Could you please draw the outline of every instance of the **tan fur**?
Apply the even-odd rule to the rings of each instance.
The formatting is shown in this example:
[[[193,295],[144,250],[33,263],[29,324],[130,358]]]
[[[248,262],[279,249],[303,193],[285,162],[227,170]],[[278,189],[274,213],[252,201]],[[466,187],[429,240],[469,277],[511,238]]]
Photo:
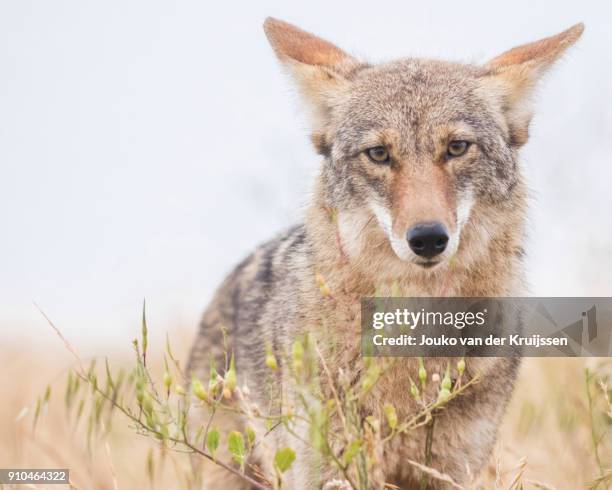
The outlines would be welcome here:
[[[205,315],[191,355],[190,371],[204,378],[210,354],[220,356],[218,324],[228,326],[241,384],[247,384],[256,402],[264,404],[269,386],[276,391],[279,406],[292,404],[292,378],[283,370],[271,385],[262,382],[270,377],[263,363],[267,343],[282,357],[302,331],[320,332],[323,326],[330,335],[325,351],[330,371],[337,377],[341,370],[353,378],[363,369],[360,350],[360,298],[374,294],[390,295],[393,288],[404,296],[520,296],[525,289],[522,264],[527,192],[517,160],[517,148],[525,142],[530,115],[528,87],[582,32],[581,25],[547,39],[511,50],[483,67],[427,60],[401,60],[378,66],[362,64],[328,42],[281,21],[267,19],[265,31],[278,57],[289,68],[313,114],[313,144],[325,158],[304,223],[259,247],[223,282]],[[465,486],[487,461],[514,382],[517,363],[510,359],[469,359],[467,377],[480,370],[485,378],[464,396],[453,400],[436,420],[431,465]],[[265,442],[254,457],[271,476],[270,456],[275,447],[290,445],[298,451],[298,458],[288,474],[285,489],[312,489],[339,475],[329,468],[320,468],[313,452],[280,429],[267,435],[264,426],[255,428]],[[424,462],[425,430],[417,430],[408,437],[397,438],[372,471],[370,488],[381,489],[387,483],[415,489],[418,473],[405,459]],[[415,376],[416,362],[402,358],[365,401],[362,415],[381,416],[383,402],[392,402],[403,419],[417,410],[409,393],[410,375]],[[418,257],[405,253],[405,232],[411,225],[426,220],[442,221],[451,232],[453,247],[433,268],[424,268]],[[372,164],[363,151],[375,145],[386,145],[394,160],[387,166]],[[463,157],[445,158],[446,145],[456,138],[475,141]],[[428,372],[443,372],[448,359],[427,359]],[[323,277],[333,296],[322,296],[316,281]],[[432,482],[430,488],[444,488],[440,482]]]
[[[393,191],[392,208],[396,215],[392,216],[394,224],[393,228],[396,233],[400,234],[419,222],[428,221],[439,221],[449,229],[455,232],[456,226],[454,211],[455,207],[455,197],[450,191],[451,186],[449,175],[440,168],[433,166],[415,176],[413,172],[405,170],[396,177],[393,183]],[[428,192],[424,193],[422,189],[428,189]]]

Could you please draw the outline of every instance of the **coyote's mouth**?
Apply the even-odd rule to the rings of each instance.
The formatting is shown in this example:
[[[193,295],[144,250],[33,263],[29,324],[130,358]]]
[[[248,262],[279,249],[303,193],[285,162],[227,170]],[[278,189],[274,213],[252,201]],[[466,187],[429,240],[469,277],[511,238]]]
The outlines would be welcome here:
[[[430,261],[422,262],[417,262],[417,266],[418,265],[426,269],[430,269],[433,268],[438,265],[443,261],[441,260],[434,261],[432,260],[428,260]]]

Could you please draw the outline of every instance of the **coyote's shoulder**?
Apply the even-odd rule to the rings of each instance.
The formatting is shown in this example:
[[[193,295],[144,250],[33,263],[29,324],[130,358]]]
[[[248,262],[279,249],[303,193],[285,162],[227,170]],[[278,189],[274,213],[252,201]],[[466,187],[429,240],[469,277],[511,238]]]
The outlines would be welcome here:
[[[300,296],[296,294],[296,287],[302,278],[307,274],[309,250],[304,224],[300,224],[289,228],[271,240],[261,245],[250,255],[235,267],[218,289],[212,302],[201,320],[200,332],[193,347],[190,362],[191,370],[208,369],[211,355],[220,359],[224,351],[224,331],[228,333],[229,348],[237,352],[248,352],[249,356],[236,355],[239,367],[244,367],[250,372],[261,368],[261,361],[265,355],[266,341],[275,342],[276,335],[266,331],[273,329],[276,323],[275,318],[282,309],[289,307],[291,302],[297,302]],[[292,310],[298,311],[297,303]]]
[[[518,159],[520,147],[527,141],[532,112],[530,100],[536,81],[582,34],[582,24],[554,36],[512,49],[481,66],[410,58],[374,66],[360,61],[330,43],[282,21],[270,19],[265,22],[266,33],[278,57],[293,76],[307,104],[312,122],[312,140],[323,161],[304,222],[262,245],[234,269],[220,287],[204,315],[191,353],[190,372],[205,377],[211,359],[221,359],[225,350],[233,352],[241,383],[251,394],[247,411],[295,409],[295,385],[283,360],[303,331],[325,332],[335,349],[325,366],[327,374],[356,382],[365,370],[360,353],[360,298],[375,294],[413,296],[516,296],[524,292],[523,253],[527,192]],[[389,483],[413,489],[418,473],[405,459],[427,464],[449,475],[459,484],[468,485],[490,456],[498,427],[513,388],[518,365],[517,359],[470,359],[466,376],[479,372],[483,379],[436,416],[436,441],[425,458],[426,428],[418,427],[407,437],[396,438],[372,470],[369,487],[378,489]],[[419,407],[408,394],[417,365],[415,360],[401,358],[363,401],[358,417],[381,416],[384,403],[392,403],[401,417],[409,418]],[[286,488],[315,488],[339,474],[321,467],[311,448],[297,444],[302,453],[287,475]],[[294,446],[292,436],[280,426],[272,431],[264,425],[255,430],[275,447]],[[429,372],[443,373],[448,359],[426,359],[425,364]],[[271,352],[280,361],[272,379],[265,359]],[[267,476],[273,479],[275,469],[260,460]],[[308,427],[301,427],[298,442],[308,438]],[[273,392],[274,406],[265,405]]]

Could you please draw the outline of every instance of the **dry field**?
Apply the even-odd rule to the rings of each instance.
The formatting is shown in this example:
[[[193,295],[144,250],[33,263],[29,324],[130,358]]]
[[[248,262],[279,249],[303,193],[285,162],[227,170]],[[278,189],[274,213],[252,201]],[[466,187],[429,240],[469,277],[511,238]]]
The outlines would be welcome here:
[[[46,348],[29,351],[5,344],[2,348],[0,423],[0,467],[70,467],[73,486],[80,489],[180,489],[190,487],[189,456],[178,452],[162,451],[156,443],[134,433],[125,419],[117,415],[107,437],[95,437],[88,448],[86,416],[77,424],[66,416],[64,402],[66,374],[73,363],[72,357],[57,340]],[[490,489],[549,488],[574,490],[594,487],[603,470],[612,467],[612,434],[605,434],[612,426],[612,412],[599,379],[612,385],[612,360],[578,359],[525,359],[520,379],[501,432],[497,449],[491,456],[490,465],[480,477],[478,488]],[[52,389],[50,403],[33,429],[33,408],[37,397],[44,393],[48,383]],[[111,352],[100,352],[101,360],[107,355],[112,365],[131,364],[127,355],[115,355]],[[585,373],[587,368],[596,375],[590,382],[591,401],[589,406]],[[151,359],[161,359],[161,352],[152,351]],[[178,356],[185,355],[187,348],[175,349]],[[611,482],[600,481],[598,488],[606,488]],[[24,414],[24,407],[30,407],[29,413]],[[32,488],[46,488],[43,484]]]

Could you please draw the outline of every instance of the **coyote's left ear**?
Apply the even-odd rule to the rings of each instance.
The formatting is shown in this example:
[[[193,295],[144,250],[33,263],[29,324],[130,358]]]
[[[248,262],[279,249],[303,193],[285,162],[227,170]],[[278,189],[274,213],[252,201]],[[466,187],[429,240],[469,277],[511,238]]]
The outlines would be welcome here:
[[[313,112],[315,127],[325,123],[325,119],[336,98],[342,95],[348,84],[351,72],[361,64],[360,62],[331,43],[283,21],[272,18],[267,18],[264,24],[264,29],[270,43],[281,62],[286,66],[297,83],[301,93]]]
[[[500,106],[505,114],[510,132],[511,143],[520,146],[528,140],[528,127],[532,116],[530,98],[537,80],[562,56],[564,52],[578,40],[584,29],[584,25],[580,23],[556,35],[527,44],[516,47],[496,57],[486,64],[487,72],[484,78],[488,91],[493,89],[499,97]]]

